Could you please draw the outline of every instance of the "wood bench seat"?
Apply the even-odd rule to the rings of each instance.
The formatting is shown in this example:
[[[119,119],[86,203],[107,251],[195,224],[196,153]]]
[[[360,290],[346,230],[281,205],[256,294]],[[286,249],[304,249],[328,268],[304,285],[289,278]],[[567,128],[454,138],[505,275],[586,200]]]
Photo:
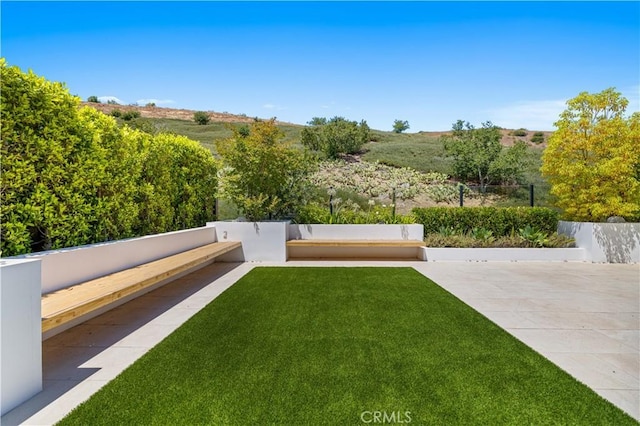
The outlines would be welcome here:
[[[113,303],[187,271],[212,260],[216,257],[241,247],[241,242],[217,242],[196,248],[88,281],[49,293],[42,296],[42,332],[44,333]]]
[[[414,260],[421,259],[420,248],[425,246],[425,242],[418,240],[373,240],[351,239],[302,239],[298,240],[290,240],[286,242],[288,258],[305,259],[394,259]]]

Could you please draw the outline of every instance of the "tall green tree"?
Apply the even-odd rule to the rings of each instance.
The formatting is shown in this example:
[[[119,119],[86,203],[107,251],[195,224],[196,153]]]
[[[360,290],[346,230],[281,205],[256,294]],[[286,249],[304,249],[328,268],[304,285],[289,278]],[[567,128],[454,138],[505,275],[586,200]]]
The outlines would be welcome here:
[[[393,132],[396,133],[401,133],[404,131],[408,130],[410,127],[408,121],[405,120],[405,121],[397,119],[395,120],[394,121],[393,128]]]
[[[334,117],[329,120],[323,118],[315,117],[307,124],[311,125],[301,131],[301,143],[306,147],[314,151],[321,152],[329,158],[335,159],[341,154],[350,154],[359,152],[363,144],[370,140],[370,128],[364,120],[359,123],[355,121],[349,121],[342,117]]]
[[[255,122],[250,125],[248,136],[235,129],[232,137],[216,143],[217,150],[222,159],[224,167],[221,174],[221,195],[230,200],[238,207],[247,220],[256,221],[267,219],[277,219],[293,215],[309,194],[306,178],[313,164],[311,158],[302,151],[282,142],[284,135],[275,124],[275,119]]]
[[[557,205],[563,209],[566,218],[579,221],[600,221],[614,215],[637,220],[640,216],[640,113],[635,113],[630,117],[624,116],[629,101],[611,87],[599,93],[583,92],[567,102],[567,108],[554,125],[558,128],[550,137],[542,158],[541,172],[552,185],[551,191],[557,198]]]
[[[478,182],[483,192],[489,184],[496,183],[500,184],[517,182],[522,179],[523,169],[526,164],[526,145],[522,142],[516,143],[512,148],[503,148],[500,142],[501,138],[500,129],[490,122],[483,123],[481,128],[476,128],[468,122],[459,119],[452,127],[452,133],[442,137],[445,150],[452,159],[452,175],[460,180]]]

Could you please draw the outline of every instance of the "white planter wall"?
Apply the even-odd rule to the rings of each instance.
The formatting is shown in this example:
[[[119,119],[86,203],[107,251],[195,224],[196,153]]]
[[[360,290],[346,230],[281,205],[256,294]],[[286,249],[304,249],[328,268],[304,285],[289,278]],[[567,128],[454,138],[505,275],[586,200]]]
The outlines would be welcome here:
[[[2,415],[19,405],[42,390],[42,357],[41,334],[41,264],[39,260],[6,260],[0,260],[0,383],[0,410]]]
[[[596,263],[640,263],[640,223],[601,223],[560,221],[558,227],[558,233],[566,235],[575,239],[577,247],[583,248],[586,252],[586,260]]]
[[[288,238],[289,222],[235,222],[219,221],[217,222],[210,222],[206,225],[215,228],[217,241],[242,241],[242,249],[234,251],[220,257],[220,261],[278,261],[285,262],[287,257],[286,244]]]
[[[13,257],[8,259],[40,259],[42,263],[42,294],[47,293],[95,278],[155,260],[190,249],[215,242],[215,230],[210,227],[197,228],[129,239],[36,253],[27,255]]]
[[[326,240],[339,239],[366,240],[412,240],[423,241],[423,225],[419,224],[354,224],[356,225],[344,224],[327,225],[325,224],[291,224],[289,227],[289,239],[322,239]]]
[[[289,239],[294,240],[396,240],[423,241],[423,225],[418,224],[293,224],[289,226]],[[376,247],[295,247],[288,248],[288,254],[289,258],[313,259],[356,258],[403,259],[422,259],[420,248]]]
[[[559,261],[584,261],[586,254],[586,250],[579,248],[435,248],[427,247],[422,249],[424,254],[423,259],[429,261]]]

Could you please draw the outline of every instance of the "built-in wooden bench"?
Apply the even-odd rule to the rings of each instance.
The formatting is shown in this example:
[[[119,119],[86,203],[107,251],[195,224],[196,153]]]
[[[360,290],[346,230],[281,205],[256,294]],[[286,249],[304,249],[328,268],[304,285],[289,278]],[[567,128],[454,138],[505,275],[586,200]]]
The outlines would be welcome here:
[[[228,252],[241,247],[241,242],[217,242],[189,250],[157,260],[71,286],[42,296],[42,332],[44,333],[64,325],[76,319],[96,311],[124,298],[135,294],[192,269]]]
[[[300,239],[296,240],[290,240],[286,242],[289,258],[342,258],[347,257],[366,258],[370,257],[379,258],[419,258],[419,249],[425,246],[424,241],[416,240],[373,240],[351,239]]]

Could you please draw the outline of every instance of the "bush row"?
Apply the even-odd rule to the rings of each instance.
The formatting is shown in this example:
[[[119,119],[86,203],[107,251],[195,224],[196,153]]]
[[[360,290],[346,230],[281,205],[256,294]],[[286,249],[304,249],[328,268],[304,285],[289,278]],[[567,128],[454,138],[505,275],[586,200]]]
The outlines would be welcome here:
[[[154,136],[126,126],[120,128],[115,119],[89,107],[79,108],[80,100],[70,95],[64,85],[50,82],[30,72],[25,74],[17,67],[9,67],[0,59],[0,80],[2,144],[1,148],[2,200],[0,211],[2,256],[8,256],[201,226],[213,217],[217,167],[211,153],[196,142],[181,136],[162,134]]]
[[[482,228],[492,232],[495,237],[511,235],[513,231],[517,231],[528,225],[540,231],[550,234],[556,232],[559,218],[558,212],[547,208],[537,207],[508,207],[504,208],[492,207],[467,207],[461,208],[439,207],[415,208],[412,211],[417,223],[423,224],[425,236],[434,233],[438,233],[444,228],[453,229],[456,233],[465,234],[470,232],[475,228]]]

